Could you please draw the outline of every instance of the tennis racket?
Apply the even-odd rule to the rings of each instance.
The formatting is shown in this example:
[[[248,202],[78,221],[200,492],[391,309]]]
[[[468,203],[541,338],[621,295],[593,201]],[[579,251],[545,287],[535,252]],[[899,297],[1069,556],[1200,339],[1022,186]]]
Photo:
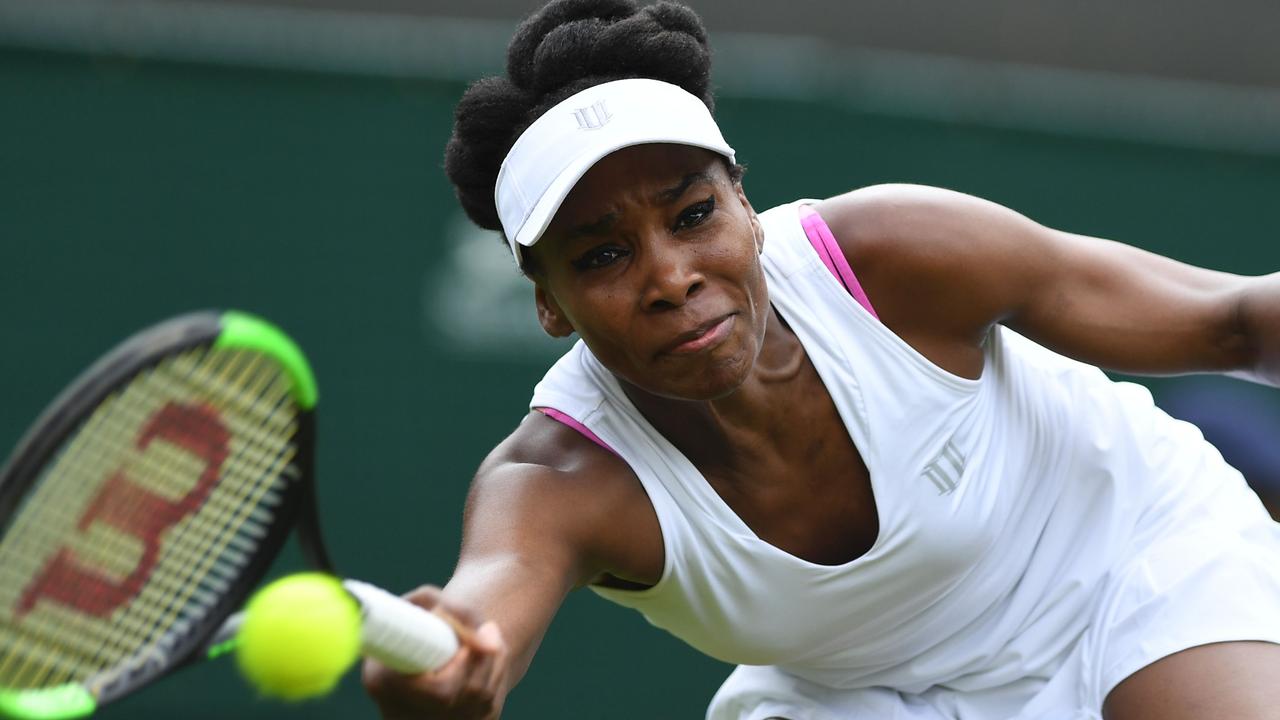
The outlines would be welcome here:
[[[53,402],[21,441],[0,473],[0,718],[63,720],[84,716],[188,663],[225,652],[233,643],[239,617],[230,617],[261,579],[295,523],[304,554],[315,568],[333,572],[318,526],[314,484],[316,382],[304,355],[289,337],[267,322],[245,314],[208,312],[174,318],[135,335],[94,364]],[[373,586],[348,580],[344,584],[363,606],[363,652],[402,672],[418,672],[443,665],[458,648],[455,633],[441,618]]]

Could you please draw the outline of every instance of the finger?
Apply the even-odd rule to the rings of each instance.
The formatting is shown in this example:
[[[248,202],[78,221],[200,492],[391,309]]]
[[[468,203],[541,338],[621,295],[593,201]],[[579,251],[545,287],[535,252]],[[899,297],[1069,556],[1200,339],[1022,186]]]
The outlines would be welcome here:
[[[495,621],[490,620],[486,622],[477,629],[476,638],[476,647],[480,649],[495,652],[505,649],[505,640],[498,625]]]
[[[467,684],[474,660],[474,654],[469,647],[463,646],[447,663],[434,671],[415,676],[414,686],[438,697],[451,699],[448,704],[455,702],[462,690]]]
[[[437,586],[431,585],[422,585],[403,595],[404,598],[414,604],[427,610],[434,610],[440,603],[443,593],[442,589]]]
[[[401,717],[419,705],[421,694],[415,691],[405,677],[395,672],[373,659],[365,659],[362,665],[361,679],[367,693],[375,701],[383,718]]]
[[[403,597],[416,605],[432,612],[449,624],[462,643],[466,645],[475,645],[475,627],[480,624],[480,620],[470,609],[455,604],[445,598],[443,592],[439,587],[431,585],[423,585],[407,593]]]
[[[484,684],[492,686],[501,673],[505,669],[507,648],[499,627],[496,622],[488,621],[477,630],[476,637],[476,655],[484,661],[477,666],[477,675]]]
[[[424,703],[445,708],[453,703],[464,684],[470,652],[465,646],[445,665],[434,671],[411,675],[399,673],[372,659],[366,659],[362,669],[362,679],[366,689],[384,710],[422,708]]]
[[[385,718],[417,717],[450,708],[457,710],[466,709],[467,716],[489,716],[498,703],[505,672],[506,647],[496,623],[488,622],[476,631],[479,644],[489,650],[481,651],[465,646],[445,665],[434,672],[408,676],[399,674],[373,661],[366,661],[362,678]]]
[[[431,611],[447,623],[452,629],[462,645],[482,649],[477,643],[475,627],[476,622],[473,616],[469,613],[462,617],[452,609],[437,604]]]
[[[431,682],[438,683],[439,687],[471,694],[492,694],[492,686],[501,666],[505,664],[506,646],[497,623],[488,621],[472,632],[474,636],[470,644],[462,646],[459,652],[447,663],[429,676]]]
[[[468,691],[474,691],[480,688],[487,686],[496,662],[498,649],[495,645],[492,649],[487,650],[474,646],[469,646],[462,674],[463,684]],[[490,642],[488,629],[492,624],[488,623],[483,626],[486,635],[485,641]],[[477,633],[477,637],[481,636]]]
[[[510,647],[506,644],[505,638],[496,622],[494,625],[492,632],[498,637],[496,638],[499,648],[496,658],[493,676],[491,680],[497,684],[505,686],[506,681],[506,677],[510,669]]]

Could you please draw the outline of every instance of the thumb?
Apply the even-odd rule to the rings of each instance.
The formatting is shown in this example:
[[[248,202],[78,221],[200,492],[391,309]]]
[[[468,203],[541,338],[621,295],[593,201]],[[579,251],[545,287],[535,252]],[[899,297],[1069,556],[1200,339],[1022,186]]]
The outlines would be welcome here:
[[[473,637],[474,640],[473,644],[476,649],[488,653],[495,653],[501,650],[504,643],[500,629],[495,621],[490,620],[481,625]]]

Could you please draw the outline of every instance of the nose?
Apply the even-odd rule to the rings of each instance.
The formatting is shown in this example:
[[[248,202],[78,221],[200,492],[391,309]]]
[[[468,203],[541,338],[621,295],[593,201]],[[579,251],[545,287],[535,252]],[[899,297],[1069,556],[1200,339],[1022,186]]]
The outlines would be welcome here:
[[[698,270],[697,251],[688,244],[680,242],[668,237],[648,244],[646,281],[642,302],[645,310],[663,310],[682,306],[705,286],[705,276]]]

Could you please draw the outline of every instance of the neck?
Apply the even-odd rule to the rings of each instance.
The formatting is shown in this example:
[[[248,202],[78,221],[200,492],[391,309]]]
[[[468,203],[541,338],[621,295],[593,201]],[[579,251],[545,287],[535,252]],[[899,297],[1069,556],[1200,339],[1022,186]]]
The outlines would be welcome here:
[[[731,470],[738,467],[750,467],[753,459],[771,450],[779,435],[778,429],[787,426],[786,409],[796,398],[797,384],[804,379],[807,356],[797,337],[771,308],[761,349],[746,380],[737,389],[725,396],[707,401],[676,400],[653,395],[622,381],[622,387],[637,408],[655,428],[700,468],[717,467]]]

